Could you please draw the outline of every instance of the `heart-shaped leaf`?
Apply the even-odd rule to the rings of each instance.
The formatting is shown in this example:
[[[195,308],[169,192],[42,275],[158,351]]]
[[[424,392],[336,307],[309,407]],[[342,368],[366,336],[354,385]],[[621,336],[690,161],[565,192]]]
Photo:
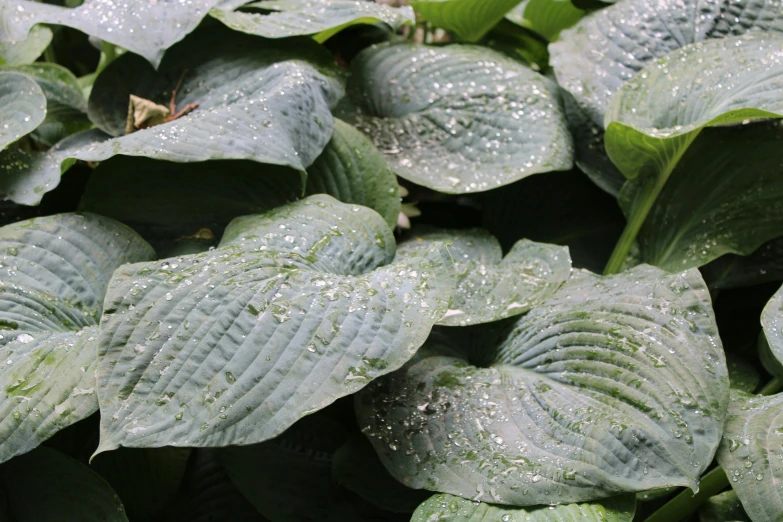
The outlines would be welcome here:
[[[738,391],[732,391],[730,407],[723,440],[717,455],[718,462],[724,469],[746,512],[754,522],[778,522],[783,511],[783,466],[779,455],[783,439],[783,395],[779,394],[771,397],[754,396]]]
[[[97,410],[94,372],[97,360],[97,324],[105,291],[113,270],[123,263],[154,258],[153,250],[130,229],[112,220],[92,214],[62,214],[20,222],[0,228],[0,270],[4,273],[0,286],[0,386],[5,395],[0,407],[0,462],[32,449],[58,431],[86,417]]]
[[[0,150],[4,149],[19,138],[31,132],[42,123],[46,115],[46,99],[39,85],[32,79],[25,75],[13,72],[0,72],[0,122]]]
[[[640,266],[616,276],[603,278],[584,271],[576,272],[553,297],[521,318],[505,332],[494,327],[483,336],[434,336],[403,369],[371,384],[356,397],[360,424],[391,473],[406,485],[455,494],[470,499],[514,505],[529,505],[586,501],[622,493],[678,485],[695,487],[702,471],[709,465],[720,439],[728,401],[727,369],[706,287],[695,269],[672,276],[654,267]]]
[[[34,130],[32,137],[43,144],[49,146],[74,133],[87,129],[92,126],[86,115],[87,105],[77,79],[69,70],[56,64],[48,63],[41,64],[8,66],[0,67],[0,72],[16,72],[26,75],[38,83],[47,100],[46,107],[46,116],[43,122]]]
[[[570,259],[567,248],[524,240],[517,242],[504,258],[498,241],[483,229],[451,230],[437,230],[415,229],[406,241],[400,243],[396,258],[404,259],[405,255],[429,248],[433,243],[448,242],[457,273],[457,291],[447,312],[438,324],[453,326],[463,326],[490,322],[522,314],[545,301],[568,279],[571,269]]]
[[[486,48],[462,45],[435,47],[411,44],[379,45],[365,50],[352,61],[348,91],[358,111],[349,121],[366,133],[386,156],[392,169],[406,179],[442,192],[453,193],[485,191],[536,173],[570,169],[572,162],[572,146],[559,103],[557,88],[551,81],[516,61]]]
[[[323,42],[347,27],[357,24],[385,23],[395,30],[405,24],[415,24],[414,11],[409,7],[394,8],[383,4],[358,0],[277,0],[275,1],[262,1],[241,5],[241,9],[256,8],[267,12],[261,13],[234,10],[236,2],[220,5],[210,11],[210,14],[232,29],[268,38],[277,38],[310,35],[318,42]]]
[[[197,108],[179,119],[141,130],[89,148],[78,155],[79,159],[98,161],[119,154],[183,162],[192,162],[213,159],[251,159],[259,162],[288,166],[301,171],[315,160],[330,139],[333,124],[330,108],[342,95],[342,88],[329,53],[310,40],[278,42],[261,39],[217,27],[213,27],[195,33],[169,51],[157,72],[137,56],[126,54],[111,63],[96,80],[89,102],[89,113],[92,120],[107,133],[118,137],[125,132],[130,94],[167,106],[179,79],[183,80],[176,99],[177,108],[197,103]]]
[[[192,31],[219,0],[192,0],[186,3],[175,0],[138,0],[131,2],[96,0],[85,0],[80,6],[71,9],[27,0],[6,0],[0,8],[0,41],[13,42],[23,40],[35,24],[43,23],[69,26],[140,55],[157,67],[160,63],[165,51]]]
[[[636,501],[633,495],[616,497],[598,502],[578,504],[562,504],[555,507],[546,506],[529,508],[514,508],[476,502],[446,494],[439,494],[433,496],[421,505],[414,514],[410,522],[482,522],[488,520],[502,522],[631,522],[635,514]]]
[[[0,466],[0,497],[5,497],[9,503],[7,519],[19,522],[53,522],[65,520],[77,520],[85,522],[128,522],[123,506],[116,494],[100,476],[81,463],[53,449],[41,447],[30,453],[16,458]],[[41,495],[42,484],[46,486],[46,493]]]
[[[343,204],[321,194],[261,215],[238,218],[228,227],[218,250],[149,264],[127,266],[116,272],[107,296],[101,334],[98,378],[102,417],[101,451],[121,446],[218,446],[255,443],[277,436],[300,418],[364,387],[370,381],[403,365],[424,341],[433,324],[444,314],[454,290],[453,266],[445,249],[436,247],[398,263],[387,265],[395,253],[393,235],[381,216],[367,208]]]
[[[481,0],[414,0],[411,4],[420,16],[434,25],[455,33],[462,41],[475,42],[480,39],[512,9],[522,0],[496,0],[489,2]]]
[[[550,46],[551,60],[558,82],[571,96],[573,107],[566,111],[575,136],[577,164],[603,187],[616,193],[624,180],[622,176],[607,159],[603,149],[604,115],[611,97],[623,84],[649,63],[675,50],[692,43],[755,31],[783,32],[783,15],[776,1],[718,0],[706,3],[695,0],[625,0],[586,16],[574,27],[563,32],[559,41]]]
[[[321,193],[329,194],[343,202],[359,204],[371,208],[383,216],[389,227],[395,227],[401,209],[398,183],[395,175],[389,168],[383,156],[371,141],[354,128],[339,119],[335,119],[335,128],[330,141],[322,153],[307,170],[306,194],[311,195]]]
[[[32,63],[42,54],[51,42],[53,35],[51,30],[43,26],[33,26],[29,33],[24,39],[14,43],[0,41],[0,64],[8,64],[15,65]]]
[[[751,187],[747,196],[737,197],[737,185],[728,189],[721,183],[712,199],[723,197],[722,205],[711,204],[694,218],[693,205],[704,200],[682,202],[686,198],[681,187],[677,204],[690,207],[680,219],[680,227],[667,226],[666,234],[672,233],[673,240],[650,243],[649,238],[642,238],[642,260],[675,270],[700,265],[726,252],[751,253],[764,242],[777,236],[779,225],[761,226],[757,234],[749,233],[746,213],[763,203],[755,199],[781,189],[775,187],[775,176],[769,176],[770,162],[779,162],[779,154],[769,158],[764,146],[779,148],[780,134],[773,134],[764,140],[758,155],[746,153],[741,166],[732,165],[731,153],[715,157],[714,152],[722,149],[714,143],[716,134],[703,132],[704,127],[748,122],[755,118],[777,118],[783,116],[783,103],[770,93],[783,87],[783,36],[763,35],[745,35],[690,44],[649,65],[619,89],[609,104],[606,115],[606,145],[609,156],[630,181],[623,186],[620,199],[629,223],[607,268],[609,272],[616,271],[624,261],[629,248],[679,164],[689,159],[691,168],[680,174],[680,183],[697,183],[709,176],[720,175],[738,184],[747,183],[743,170],[760,170],[760,181],[768,190]],[[712,243],[708,249],[697,247],[693,253],[685,252],[695,244],[690,234],[698,234],[701,240]],[[721,220],[708,227],[700,225],[708,217],[705,213],[720,211]],[[685,157],[691,147],[702,147],[702,155],[695,151]],[[741,139],[742,145],[755,144],[758,137],[747,142]],[[732,142],[738,139],[736,135],[725,141]],[[693,176],[694,163],[699,175]],[[660,227],[650,227],[660,233]]]

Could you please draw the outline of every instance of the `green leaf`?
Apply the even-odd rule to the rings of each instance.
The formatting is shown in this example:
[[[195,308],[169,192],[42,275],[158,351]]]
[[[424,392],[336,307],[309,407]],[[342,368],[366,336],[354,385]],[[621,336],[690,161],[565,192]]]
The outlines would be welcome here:
[[[24,75],[12,72],[0,72],[0,119],[3,123],[0,127],[0,150],[4,149],[13,142],[32,131],[43,122],[46,115],[46,99],[41,89],[35,81]]]
[[[624,0],[606,8],[598,10],[582,19],[576,26],[563,32],[559,41],[550,46],[551,60],[558,82],[573,97],[573,106],[567,113],[575,138],[578,165],[601,185],[615,193],[622,178],[602,151],[604,123],[604,115],[611,97],[623,84],[648,64],[688,44],[756,31],[783,32],[783,14],[776,2],[768,1],[753,2],[748,0],[717,0],[706,4],[697,0]]]
[[[341,424],[323,415],[312,415],[304,418],[278,437],[265,443],[242,447],[232,446],[221,450],[222,461],[231,479],[244,496],[271,522],[303,521],[322,522],[355,522],[393,520],[403,522],[407,517],[390,514],[385,517],[383,511],[355,496],[332,480],[332,465],[334,454],[346,440],[347,435]]]
[[[767,241],[780,235],[783,222],[783,207],[780,203],[783,192],[783,182],[778,175],[782,157],[783,125],[777,121],[763,123],[704,129],[688,149],[667,179],[632,180],[622,189],[620,203],[632,223],[639,216],[643,205],[650,204],[649,211],[636,237],[640,251],[640,260],[671,271],[702,265],[727,253],[750,254]],[[655,195],[651,188],[654,183],[659,192]]]
[[[53,36],[52,32],[49,28],[42,26],[33,26],[28,35],[23,39],[15,43],[11,43],[0,41],[0,64],[4,63],[12,65],[25,64],[31,63],[41,56],[50,43]]]
[[[612,498],[598,502],[579,504],[566,504],[528,508],[515,508],[475,502],[446,494],[439,494],[433,496],[421,505],[414,514],[410,522],[481,522],[490,520],[501,522],[631,522],[635,513],[636,502],[633,495]]]
[[[438,324],[452,326],[463,326],[490,322],[522,314],[545,301],[569,278],[571,265],[567,248],[524,240],[518,241],[504,258],[499,244],[495,238],[483,229],[450,230],[426,229],[413,229],[411,236],[399,245],[397,256],[402,259],[407,254],[429,248],[433,243],[451,242],[449,249],[454,259],[457,273],[457,291],[447,312]]]
[[[61,177],[76,161],[75,157],[80,151],[87,150],[93,145],[108,140],[110,137],[98,129],[92,129],[68,137],[59,142],[46,152],[28,151],[17,149],[10,149],[0,152],[0,194],[19,204],[28,205],[36,205],[40,203],[45,193],[53,190],[59,185]]]
[[[454,290],[453,266],[445,249],[437,247],[402,262],[388,264],[394,253],[393,235],[381,216],[367,208],[343,204],[326,195],[313,196],[262,215],[238,218],[229,225],[218,250],[152,263],[126,266],[117,271],[108,292],[100,342],[99,389],[102,418],[101,451],[118,447],[219,446],[260,442],[278,435],[299,419],[363,387],[370,381],[403,365],[424,341],[433,324],[444,314]]]
[[[422,18],[436,26],[454,33],[463,41],[476,42],[483,36],[522,0],[494,0],[490,2],[481,0],[414,0],[411,4],[415,10]]]
[[[242,5],[242,9],[257,8],[268,12],[260,13],[233,10],[237,2],[229,3],[227,7],[219,5],[211,10],[210,14],[232,29],[268,38],[279,38],[310,35],[318,42],[323,42],[347,27],[357,24],[385,23],[395,30],[399,29],[402,25],[415,23],[414,11],[409,7],[394,8],[387,5],[364,1],[352,0],[279,0],[258,2]]]
[[[165,513],[156,520],[160,522],[267,522],[240,493],[230,480],[221,462],[217,449],[200,449],[193,451],[181,490]]]
[[[584,11],[574,6],[570,0],[525,0],[505,15],[507,19],[523,27],[533,30],[551,42],[557,40],[561,32],[577,23],[585,15]]]
[[[376,506],[388,511],[398,513],[413,513],[419,504],[429,497],[429,493],[424,491],[411,489],[405,486],[392,477],[382,464],[369,441],[361,435],[351,436],[333,455],[332,462],[332,477],[334,481]]]
[[[747,514],[755,522],[778,522],[783,511],[783,468],[779,454],[783,441],[783,395],[768,396],[753,396],[739,392],[732,391],[729,413],[723,439],[717,455],[718,462],[723,467]]]
[[[761,322],[763,329],[763,335],[766,340],[766,346],[761,347],[761,358],[767,371],[779,378],[783,378],[783,287],[780,288],[770,300],[764,308],[761,317]]]
[[[678,485],[696,487],[700,475],[710,463],[720,439],[728,400],[728,375],[707,290],[696,269],[671,276],[654,267],[641,266],[612,277],[602,277],[578,271],[554,296],[505,329],[492,328],[482,336],[467,336],[458,331],[450,337],[434,336],[403,369],[372,383],[357,396],[357,413],[360,424],[391,474],[410,487],[430,489],[492,503],[527,505],[580,502],[622,493]]]
[[[677,50],[647,67],[623,86],[611,100],[606,115],[606,149],[612,160],[629,180],[620,193],[621,204],[630,221],[606,270],[617,270],[626,254],[628,247],[644,224],[667,183],[692,146],[707,149],[703,154],[691,153],[689,159],[698,163],[698,180],[711,174],[736,177],[738,183],[747,183],[731,164],[732,158],[720,157],[720,164],[712,154],[720,148],[706,141],[716,135],[704,133],[704,127],[749,122],[753,119],[783,117],[783,104],[768,93],[783,86],[783,37],[768,35],[747,35],[695,43]],[[643,261],[677,270],[703,264],[726,252],[751,253],[766,241],[777,236],[777,226],[764,223],[756,234],[746,236],[746,212],[760,205],[766,194],[756,195],[758,187],[752,187],[747,196],[740,197],[721,186],[713,190],[730,196],[721,205],[711,204],[702,214],[721,208],[721,220],[710,227],[703,227],[701,222],[706,216],[697,214],[694,225],[692,211],[685,218],[690,231],[678,231],[673,234],[675,241],[655,244],[656,252],[651,254],[649,245],[642,245]],[[712,245],[707,249],[696,246],[693,252],[686,252],[695,242],[677,245],[678,236],[686,236],[699,228],[713,228],[698,237]],[[757,157],[746,152],[742,165],[747,171],[771,169],[770,159],[763,155]],[[777,147],[780,135],[773,135],[761,146],[752,140],[744,146]],[[704,169],[703,161],[713,161]],[[775,182],[766,182],[773,190]],[[736,134],[727,141],[737,140]]]
[[[572,162],[571,142],[560,107],[556,86],[549,80],[511,58],[482,47],[459,45],[434,47],[412,44],[374,46],[361,52],[352,62],[348,91],[358,110],[352,122],[369,137],[386,156],[392,169],[406,179],[442,192],[453,193],[485,191],[537,173],[570,169]]]
[[[699,510],[699,522],[750,522],[750,519],[744,510],[735,491],[731,490],[711,497]]]
[[[120,498],[130,519],[151,521],[170,501],[177,492],[183,479],[190,452],[188,448],[121,449],[99,455],[90,463],[92,468],[104,478]]]
[[[768,242],[748,256],[741,256],[733,254],[724,255],[702,267],[701,270],[711,289],[720,290],[745,287],[775,281],[783,281],[783,238],[778,238]]]
[[[78,520],[82,522],[128,522],[122,504],[117,496],[100,476],[87,467],[53,449],[42,447],[30,453],[16,458],[0,466],[0,497],[5,496],[9,502],[8,515],[14,522],[59,522],[65,520]]]
[[[399,190],[396,176],[389,168],[383,156],[368,139],[354,128],[339,119],[335,119],[335,128],[330,141],[322,153],[307,170],[306,195],[322,193],[331,195],[345,203],[353,203],[369,207],[379,213],[390,227],[395,227],[401,207]]]
[[[105,292],[114,269],[123,263],[151,259],[155,252],[131,230],[112,220],[92,214],[61,214],[54,216],[23,221],[0,228],[0,269],[4,273],[0,288],[0,344],[3,354],[0,369],[0,389],[4,390],[4,399],[0,404],[0,462],[31,450],[58,431],[88,416],[98,409],[94,373],[97,361],[97,325]]]
[[[179,119],[145,129],[90,147],[75,157],[96,162],[120,154],[183,162],[193,162],[214,159],[247,159],[289,167],[302,171],[313,162],[327,144],[332,133],[333,121],[329,109],[342,95],[342,88],[330,56],[318,45],[307,39],[282,42],[263,40],[215,26],[195,33],[169,51],[157,72],[137,56],[126,54],[111,63],[96,80],[89,102],[89,116],[102,129],[115,137],[125,132],[130,94],[167,106],[173,90],[182,76],[183,82],[176,101],[178,109],[192,103],[200,104],[196,109]]]
[[[212,161],[189,164],[176,164],[144,158],[117,157],[102,163],[94,170],[80,203],[80,209],[106,215],[131,226],[153,245],[162,257],[167,257],[188,243],[203,245],[198,251],[217,245],[225,228],[232,219],[247,214],[264,212],[297,199],[303,193],[300,176],[291,169],[248,161]]]
[[[0,74],[5,71],[21,73],[36,81],[41,88],[47,100],[46,117],[40,126],[35,129],[32,137],[45,145],[50,146],[71,134],[87,129],[92,126],[86,115],[87,105],[76,77],[68,70],[58,65],[49,63],[42,63],[30,65],[4,66],[0,68]]]
[[[35,24],[42,23],[68,26],[121,47],[142,56],[154,66],[158,66],[166,50],[196,28],[209,11],[220,0],[193,0],[187,3],[175,1],[141,0],[123,3],[98,0],[86,0],[78,7],[72,9],[26,0],[7,0],[0,8],[0,41],[15,42],[24,39]]]
[[[761,381],[761,375],[752,361],[748,358],[737,355],[731,352],[727,352],[726,354],[730,383],[730,388],[741,390],[750,393],[754,392],[758,388]]]

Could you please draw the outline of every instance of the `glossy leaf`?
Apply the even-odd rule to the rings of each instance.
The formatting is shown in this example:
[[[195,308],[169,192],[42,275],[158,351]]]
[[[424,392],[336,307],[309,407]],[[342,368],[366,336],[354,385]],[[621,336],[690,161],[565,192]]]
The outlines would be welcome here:
[[[622,493],[678,485],[695,486],[702,471],[710,464],[722,431],[728,399],[727,370],[706,288],[696,269],[671,276],[654,267],[642,266],[612,277],[599,277],[583,271],[575,274],[553,297],[521,318],[506,331],[494,329],[482,336],[433,337],[402,370],[370,384],[357,398],[357,411],[361,426],[390,472],[406,485],[449,493],[476,500],[513,505],[530,505],[586,501]]]
[[[434,25],[455,33],[461,40],[469,42],[476,42],[483,36],[522,0],[497,0],[489,2],[478,0],[414,0],[411,4],[421,17]]]
[[[193,30],[219,0],[195,0],[185,3],[175,0],[138,0],[134,2],[115,0],[86,0],[80,6],[71,9],[27,0],[6,0],[0,8],[0,41],[11,42],[23,40],[34,25],[42,23],[68,26],[121,47],[142,56],[156,67],[160,64],[165,51]]]
[[[4,149],[13,142],[32,131],[43,122],[46,115],[46,99],[41,89],[35,81],[24,75],[13,72],[0,72],[0,119],[3,123],[0,127],[0,150]]]
[[[631,494],[598,502],[579,504],[562,504],[554,507],[546,506],[527,508],[515,508],[475,502],[446,494],[439,494],[433,496],[419,507],[410,522],[482,522],[486,520],[508,522],[631,522],[634,516],[636,500]]]
[[[395,30],[406,24],[412,24],[416,21],[411,7],[395,8],[378,3],[356,0],[277,0],[250,3],[242,6],[243,9],[256,8],[267,12],[262,13],[233,10],[234,5],[229,3],[227,8],[221,5],[211,10],[210,14],[232,29],[268,38],[279,38],[297,36],[312,35],[316,41],[323,42],[347,27],[357,24],[385,23]]]
[[[702,267],[701,270],[711,289],[721,290],[745,287],[772,281],[783,281],[783,238],[777,238],[766,243],[751,254],[746,256],[727,254]]]
[[[359,109],[354,122],[385,153],[392,170],[406,179],[442,192],[459,193],[488,190],[537,173],[571,168],[571,143],[560,107],[556,87],[547,79],[522,64],[486,48],[461,45],[434,47],[411,44],[375,46],[360,53],[351,64],[352,72],[348,87],[350,97]]]
[[[89,113],[92,120],[107,133],[121,137],[88,148],[77,155],[79,159],[98,161],[120,154],[183,162],[193,162],[214,159],[251,159],[259,162],[287,166],[302,171],[314,161],[328,142],[332,132],[333,122],[329,109],[343,93],[328,53],[311,41],[271,42],[216,27],[196,33],[169,51],[157,72],[137,56],[126,54],[111,63],[96,80],[89,102]],[[131,94],[167,106],[181,76],[183,82],[176,101],[179,108],[191,103],[199,103],[196,109],[181,118],[123,136],[128,112],[128,101]]]
[[[584,11],[574,6],[570,0],[525,0],[514,8],[506,15],[507,19],[523,27],[533,30],[551,42],[558,39],[560,32],[576,24],[584,15]]]
[[[353,203],[369,207],[379,213],[390,227],[394,227],[401,209],[398,183],[395,175],[389,168],[383,156],[371,141],[351,126],[336,118],[334,134],[322,153],[307,170],[306,195],[322,193],[329,194],[345,203]]]
[[[97,361],[97,326],[104,294],[114,269],[123,263],[151,259],[155,252],[131,230],[112,220],[92,214],[62,214],[54,216],[24,221],[0,228],[0,266],[3,276],[0,286],[0,347],[3,363],[0,367],[0,386],[4,391],[4,399],[0,404],[0,462],[31,450],[60,430],[88,416],[98,409],[94,373]]]
[[[783,468],[779,454],[783,441],[783,395],[766,396],[754,396],[733,391],[723,440],[717,455],[718,461],[725,471],[746,512],[754,522],[778,522],[783,511],[783,491],[782,486]]]
[[[108,140],[110,137],[98,129],[92,129],[67,137],[45,152],[18,150],[11,149],[0,152],[0,194],[19,204],[28,205],[36,205],[40,203],[44,195],[58,186],[62,176],[76,161],[75,157],[81,151],[97,143]]]
[[[406,254],[429,248],[433,242],[449,242],[457,273],[457,291],[447,312],[438,324],[453,326],[463,326],[490,322],[525,313],[546,300],[568,279],[571,270],[570,257],[566,248],[524,240],[517,242],[504,258],[499,244],[495,238],[482,229],[454,230],[414,230],[406,241],[400,244],[397,253],[398,258],[403,258]]]
[[[10,520],[17,522],[59,522],[63,520],[77,520],[85,522],[128,522],[122,503],[106,482],[97,474],[84,465],[50,448],[41,447],[30,453],[16,458],[0,466],[0,495],[8,499]],[[45,494],[41,494],[41,486],[45,486]]]
[[[749,1],[717,0],[705,3],[694,0],[625,0],[603,9],[597,10],[583,19],[574,27],[563,32],[559,41],[550,46],[551,60],[558,82],[573,97],[573,107],[567,112],[577,143],[577,163],[602,186],[616,193],[623,178],[608,160],[602,150],[605,111],[612,96],[623,84],[648,64],[688,44],[752,32],[783,32],[783,15],[776,0]]]
[[[239,217],[228,227],[218,250],[147,264],[126,266],[116,272],[106,300],[100,343],[98,378],[102,418],[101,452],[115,447],[216,446],[257,443],[278,435],[300,418],[364,387],[368,382],[403,365],[424,341],[433,324],[444,314],[455,287],[452,263],[445,250],[438,247],[391,265],[395,244],[390,229],[378,214],[364,207],[343,204],[321,194],[258,216]]]
[[[33,26],[28,35],[23,39],[15,43],[0,41],[0,64],[6,64],[15,65],[32,63],[43,53],[52,40],[53,35],[51,30],[43,26]]]

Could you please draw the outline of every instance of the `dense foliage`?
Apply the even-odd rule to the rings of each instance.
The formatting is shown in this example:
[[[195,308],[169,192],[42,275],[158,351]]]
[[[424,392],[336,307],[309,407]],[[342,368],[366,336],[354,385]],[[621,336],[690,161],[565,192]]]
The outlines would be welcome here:
[[[783,118],[783,3],[779,0],[261,0],[2,0],[0,15],[0,521],[206,522],[375,521],[783,522]]]

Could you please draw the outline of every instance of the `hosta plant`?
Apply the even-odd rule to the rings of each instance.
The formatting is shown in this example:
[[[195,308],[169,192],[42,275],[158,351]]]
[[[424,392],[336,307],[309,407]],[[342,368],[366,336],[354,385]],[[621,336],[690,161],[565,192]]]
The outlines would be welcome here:
[[[654,522],[783,522],[783,176],[783,4],[778,0],[195,0],[4,0],[0,13],[0,521],[231,522],[461,522]]]

